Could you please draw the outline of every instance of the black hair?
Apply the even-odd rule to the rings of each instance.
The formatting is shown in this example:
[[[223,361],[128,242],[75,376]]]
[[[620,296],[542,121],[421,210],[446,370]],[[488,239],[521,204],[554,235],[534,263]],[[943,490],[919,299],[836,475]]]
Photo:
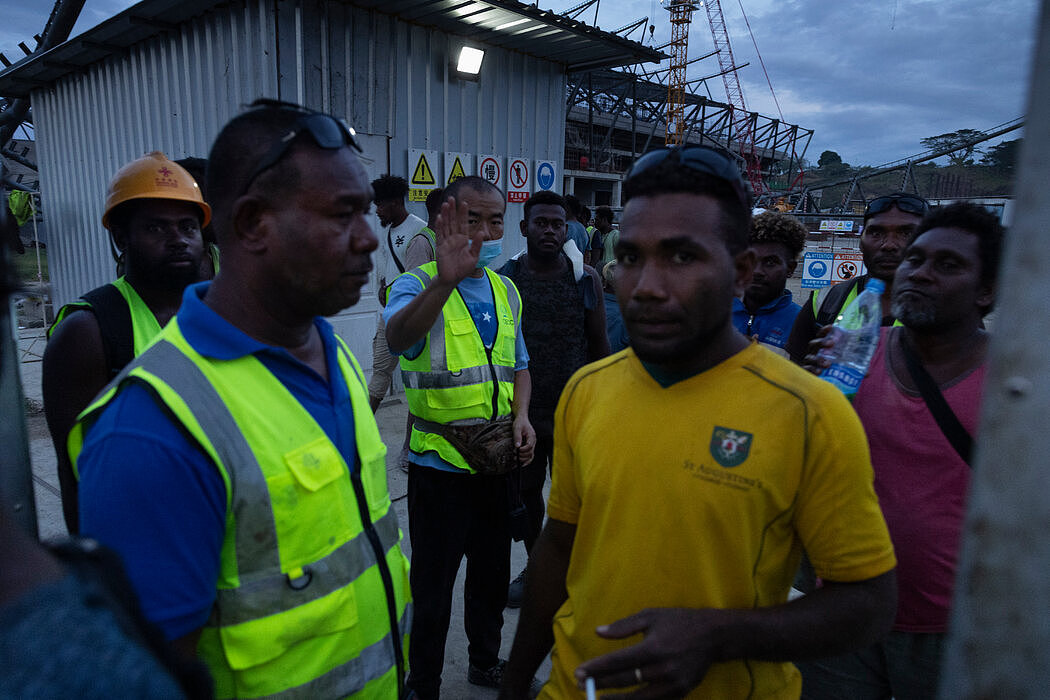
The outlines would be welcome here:
[[[609,206],[599,206],[595,211],[594,216],[595,220],[602,218],[612,223],[614,219],[614,216],[612,210]]]
[[[805,240],[808,232],[804,225],[796,218],[789,214],[778,212],[766,211],[752,218],[749,243],[776,243],[784,245],[787,249],[792,260],[796,259],[805,246]]]
[[[211,204],[208,198],[206,190],[206,182],[207,160],[199,157],[188,157],[174,161],[174,162],[185,169],[198,184],[202,197],[206,203]],[[215,242],[214,232],[210,223],[207,227],[202,228],[202,237],[205,243],[210,244]]]
[[[436,220],[438,214],[440,210],[441,205],[444,200],[444,188],[436,188],[429,193],[424,204],[428,214],[428,222]]]
[[[451,197],[458,202],[460,194],[463,190],[470,190],[476,192],[483,192],[490,191],[495,193],[502,199],[503,193],[499,188],[484,178],[477,176],[468,176],[457,179],[443,190],[442,199],[446,201]]]
[[[205,184],[207,165],[207,160],[199,157],[188,157],[173,161],[180,166],[190,174],[202,189],[202,197],[204,194],[203,188]]]
[[[546,190],[542,190],[529,197],[524,206],[524,221],[528,223],[532,208],[536,205],[552,205],[561,206],[567,213],[567,208],[564,198],[560,195],[552,191]]]
[[[379,202],[392,200],[403,201],[407,195],[409,190],[408,182],[402,177],[387,174],[378,178],[371,183],[374,193],[374,201]]]
[[[590,221],[591,217],[591,213],[589,208],[585,206],[580,206],[580,212],[578,218],[579,222],[585,225]]]
[[[718,177],[698,171],[669,158],[658,164],[647,168],[625,180],[623,184],[622,194],[624,203],[635,197],[682,193],[708,196],[716,200],[721,211],[722,234],[730,254],[734,256],[748,248],[751,219],[750,207],[744,204],[730,183]]]
[[[966,202],[957,202],[932,209],[921,221],[909,241],[909,246],[919,235],[935,228],[957,228],[974,235],[978,240],[978,250],[980,261],[980,281],[993,289],[997,282],[1005,230],[997,216],[982,206]]]
[[[297,119],[305,113],[298,105],[261,99],[250,104],[248,110],[233,118],[223,127],[212,146],[208,159],[206,189],[213,212],[213,226],[219,239],[228,234],[232,225],[233,204],[242,195],[249,184],[263,199],[278,200],[290,190],[297,189],[301,179],[300,174],[290,158],[284,157],[273,166],[259,174],[252,183],[248,181],[252,173],[276,141],[288,133],[293,127]]]
[[[580,200],[574,194],[566,194],[564,197],[567,213],[571,215],[574,218],[578,220],[580,212],[581,204]]]

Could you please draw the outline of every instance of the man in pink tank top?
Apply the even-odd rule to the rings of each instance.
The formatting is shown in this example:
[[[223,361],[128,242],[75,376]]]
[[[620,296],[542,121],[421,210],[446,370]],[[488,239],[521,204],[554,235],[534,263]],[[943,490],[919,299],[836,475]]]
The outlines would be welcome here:
[[[853,403],[865,429],[870,446],[877,492],[898,558],[898,608],[893,630],[884,641],[860,652],[802,665],[804,698],[933,698],[936,693],[942,643],[947,629],[970,474],[966,439],[977,431],[989,336],[982,321],[993,305],[1003,230],[996,217],[980,206],[959,203],[935,209],[923,219],[909,243],[895,275],[892,291],[892,310],[903,326],[884,328],[877,352]],[[939,422],[919,387],[924,371],[939,391],[962,429],[949,427],[952,417],[942,410]]]

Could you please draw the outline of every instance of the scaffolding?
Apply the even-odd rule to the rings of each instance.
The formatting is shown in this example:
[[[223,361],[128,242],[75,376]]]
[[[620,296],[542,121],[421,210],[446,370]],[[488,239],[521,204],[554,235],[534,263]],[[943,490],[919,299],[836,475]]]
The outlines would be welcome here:
[[[603,69],[570,74],[568,78],[564,169],[567,175],[585,178],[591,175],[622,174],[638,155],[658,146],[691,144],[711,146],[725,151],[737,160],[744,173],[748,165],[740,155],[739,130],[746,128],[752,134],[756,164],[761,170],[765,191],[755,193],[759,204],[772,201],[795,185],[803,171],[802,160],[815,131],[754,112],[747,112],[742,120],[735,106],[711,99],[707,81],[722,78],[721,70],[707,76],[684,81],[681,103],[680,138],[670,139],[671,127],[668,107],[671,66],[651,68],[636,64],[623,70]],[[711,52],[688,61],[686,65],[696,64],[715,55]]]

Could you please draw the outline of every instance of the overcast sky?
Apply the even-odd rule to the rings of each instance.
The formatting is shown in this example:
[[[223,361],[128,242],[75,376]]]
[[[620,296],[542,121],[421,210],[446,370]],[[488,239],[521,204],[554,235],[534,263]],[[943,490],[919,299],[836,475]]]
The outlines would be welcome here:
[[[748,108],[771,117],[779,116],[744,18],[745,11],[785,120],[816,131],[805,157],[815,163],[823,150],[834,150],[851,165],[877,165],[921,152],[921,138],[965,128],[985,130],[1024,115],[1039,4],[1038,0],[884,0],[722,0],[722,7],[737,65],[750,63],[738,72]],[[17,44],[21,40],[32,46],[32,35],[42,31],[52,4],[49,0],[0,0],[0,50],[12,61],[23,55]],[[647,15],[655,28],[652,43],[659,45],[670,39],[669,15],[656,0],[600,0],[596,23],[610,31]],[[84,31],[134,3],[127,0],[87,0],[73,35]],[[689,56],[698,56],[714,49],[705,9],[696,11],[690,33]],[[701,77],[719,72],[714,56],[690,67],[689,77]],[[574,0],[540,0],[540,6],[560,12],[578,3]],[[714,100],[727,101],[720,77],[707,85]],[[593,7],[579,19],[595,23]],[[630,37],[641,41],[642,34],[635,31]],[[1002,138],[1018,138],[1019,130]]]

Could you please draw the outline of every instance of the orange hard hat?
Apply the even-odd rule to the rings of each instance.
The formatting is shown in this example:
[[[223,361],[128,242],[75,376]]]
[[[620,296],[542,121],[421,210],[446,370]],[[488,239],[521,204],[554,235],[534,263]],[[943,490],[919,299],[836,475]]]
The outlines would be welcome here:
[[[202,216],[201,227],[207,226],[211,218],[211,208],[203,199],[199,185],[187,171],[176,163],[170,160],[161,151],[154,151],[127,164],[118,171],[109,184],[102,223],[108,230],[110,214],[116,207],[125,202],[137,199],[164,199],[185,201],[195,204],[200,208]]]

